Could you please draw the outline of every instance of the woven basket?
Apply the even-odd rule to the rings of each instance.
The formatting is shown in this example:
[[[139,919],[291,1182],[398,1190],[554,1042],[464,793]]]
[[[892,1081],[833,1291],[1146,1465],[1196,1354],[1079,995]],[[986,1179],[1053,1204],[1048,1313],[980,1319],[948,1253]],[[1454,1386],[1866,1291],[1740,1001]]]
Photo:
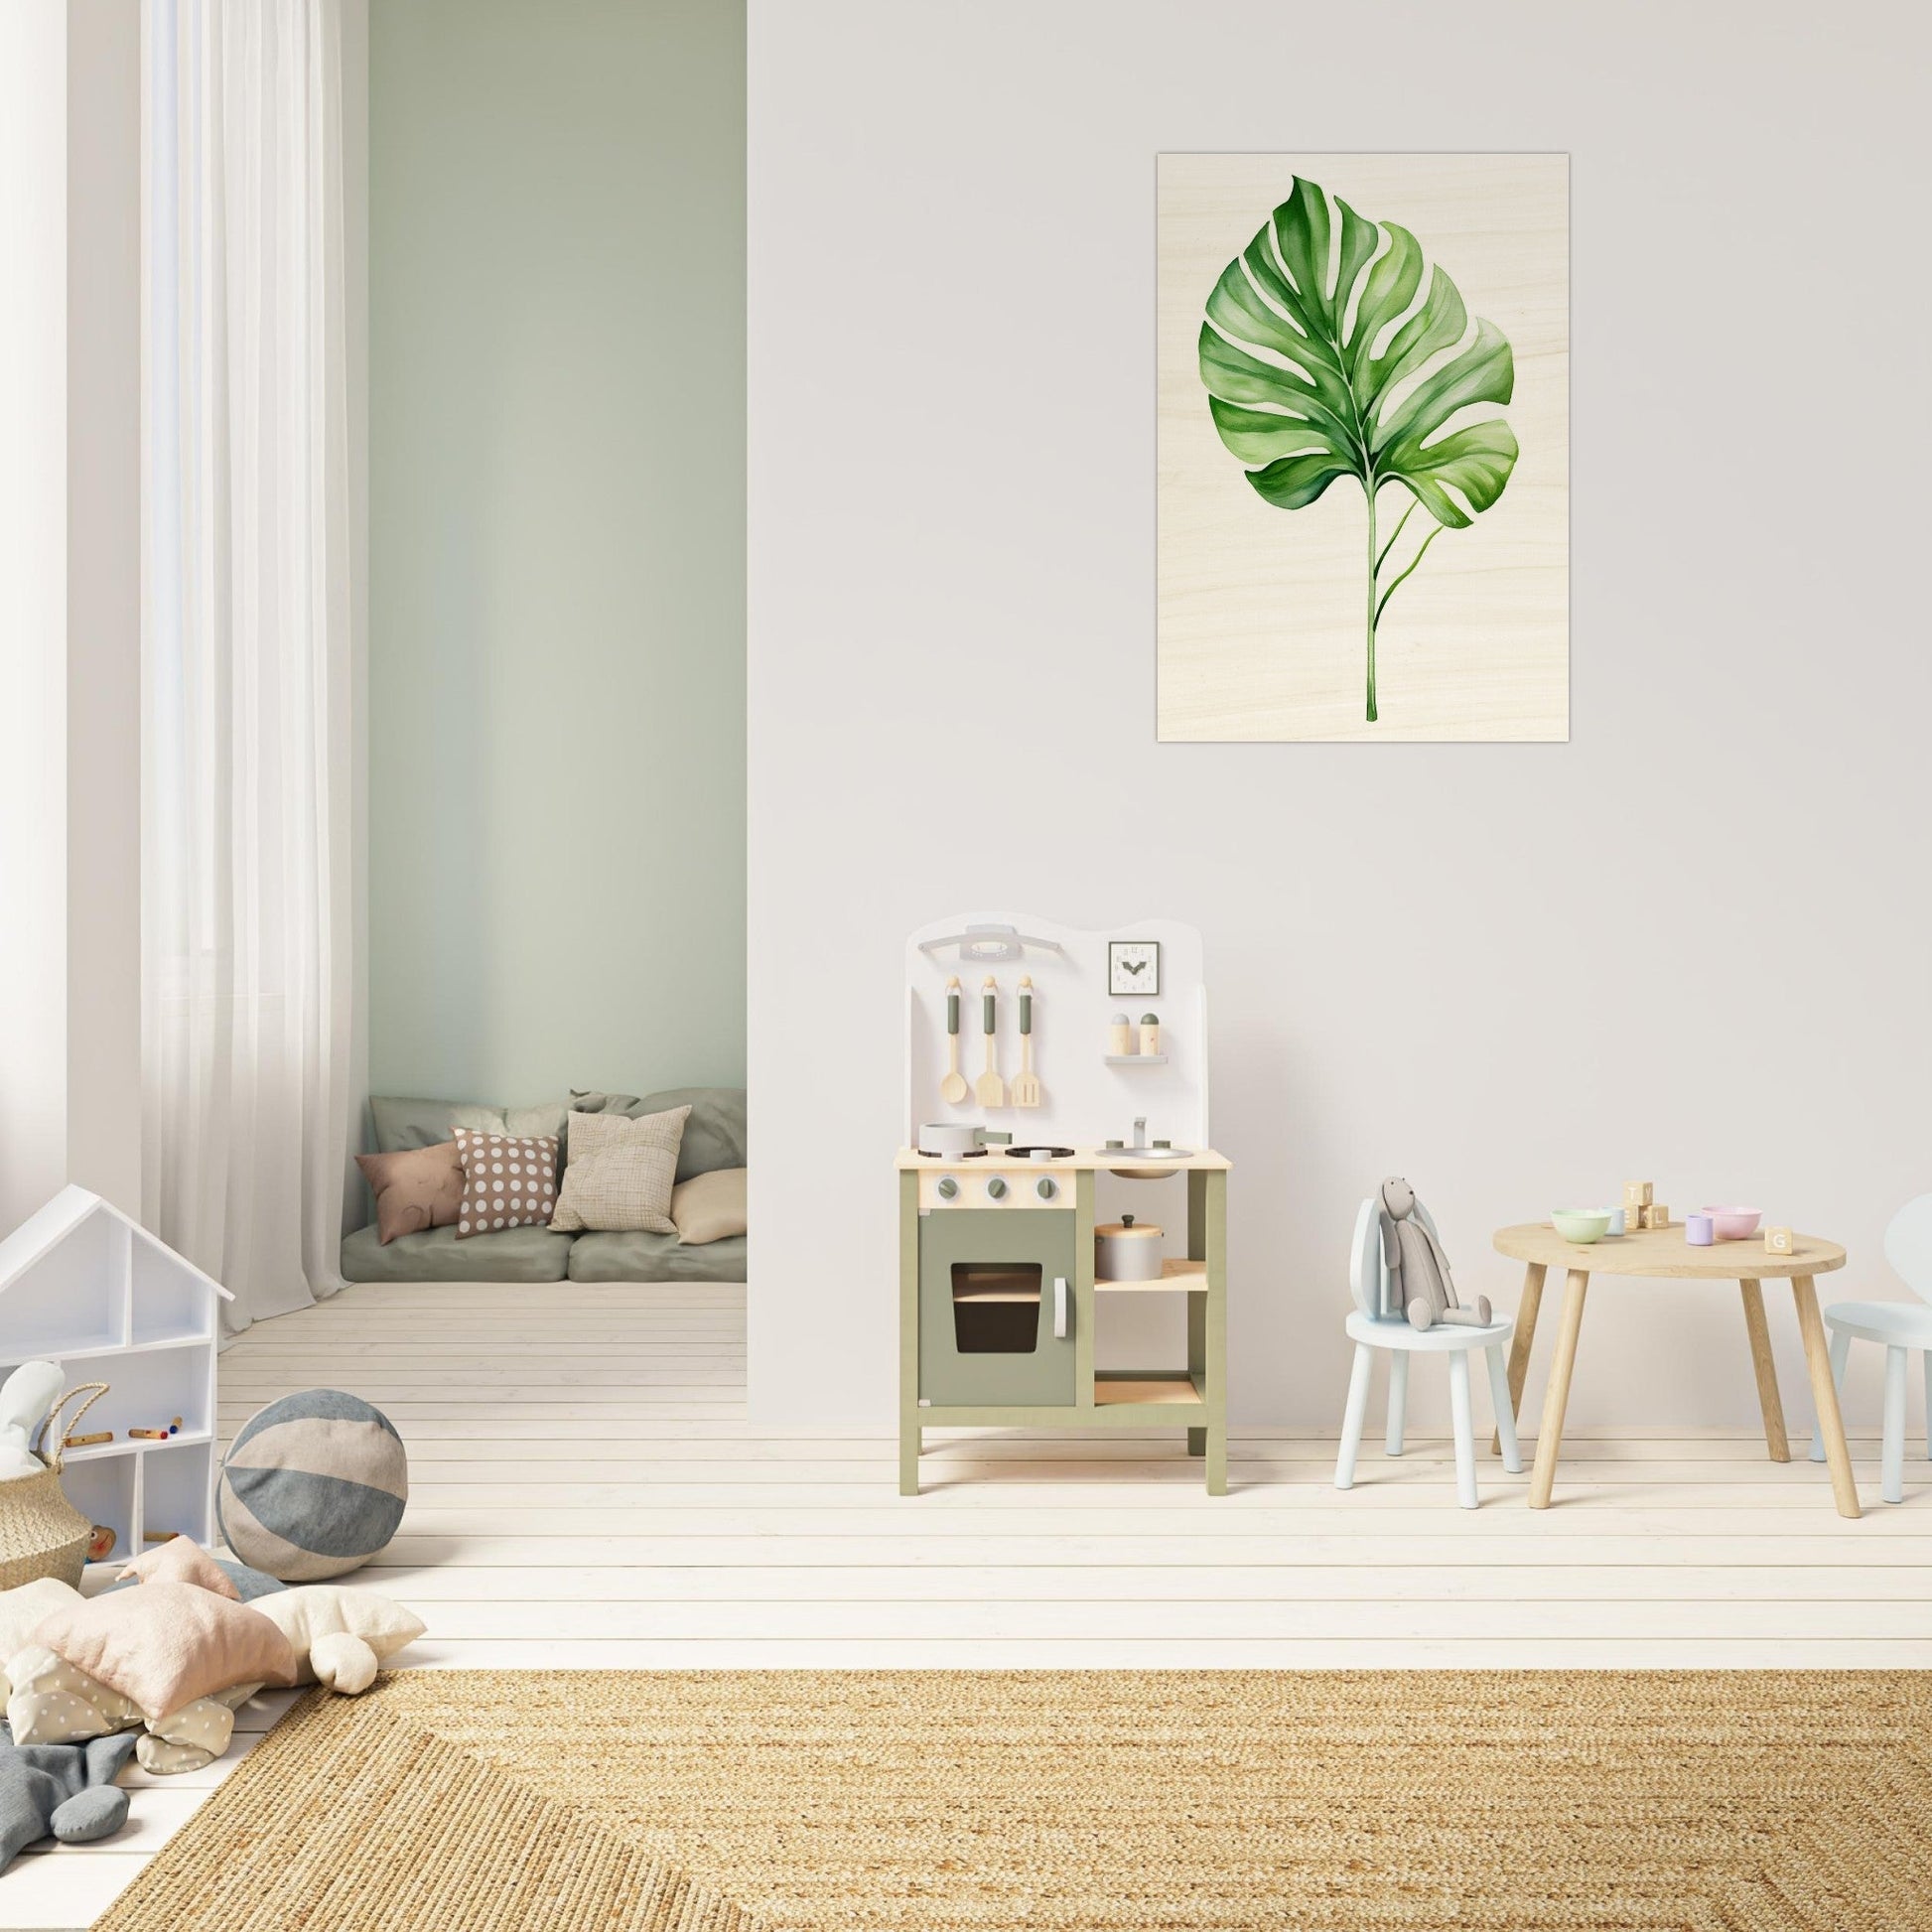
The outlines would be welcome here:
[[[62,1489],[63,1442],[69,1426],[61,1423],[61,1413],[76,1395],[88,1394],[71,1421],[75,1426],[98,1397],[107,1392],[107,1383],[80,1384],[59,1400],[36,1442],[37,1451],[51,1424],[54,1430],[49,1466],[40,1473],[0,1483],[0,1589],[9,1589],[43,1578],[53,1577],[78,1587],[92,1532],[90,1521],[71,1506]]]

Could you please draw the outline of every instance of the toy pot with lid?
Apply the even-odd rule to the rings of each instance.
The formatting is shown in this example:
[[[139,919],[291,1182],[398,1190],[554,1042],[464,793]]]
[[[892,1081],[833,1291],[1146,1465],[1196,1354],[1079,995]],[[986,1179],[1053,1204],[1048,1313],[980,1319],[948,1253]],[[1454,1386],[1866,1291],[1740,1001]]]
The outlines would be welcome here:
[[[1140,1222],[1130,1213],[1117,1223],[1099,1225],[1095,1230],[1095,1277],[1096,1281],[1139,1282],[1160,1280],[1162,1272],[1161,1242],[1164,1231],[1157,1225]]]

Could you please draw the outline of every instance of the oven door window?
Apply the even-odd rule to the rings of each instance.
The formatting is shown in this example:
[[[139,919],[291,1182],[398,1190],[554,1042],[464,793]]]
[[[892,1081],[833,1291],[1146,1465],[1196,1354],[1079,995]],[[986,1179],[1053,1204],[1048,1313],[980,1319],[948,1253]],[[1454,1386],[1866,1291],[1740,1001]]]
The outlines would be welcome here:
[[[960,1355],[1034,1353],[1037,1347],[1042,1290],[1042,1267],[1034,1263],[953,1263],[951,1273],[955,1348]]]

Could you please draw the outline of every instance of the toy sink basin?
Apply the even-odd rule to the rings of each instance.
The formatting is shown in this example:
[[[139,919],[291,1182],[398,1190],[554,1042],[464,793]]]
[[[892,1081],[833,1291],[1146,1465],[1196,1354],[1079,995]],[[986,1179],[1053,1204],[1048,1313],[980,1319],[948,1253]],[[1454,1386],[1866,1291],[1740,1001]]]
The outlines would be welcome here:
[[[1551,1221],[1554,1228],[1570,1242],[1586,1245],[1595,1243],[1605,1235],[1611,1218],[1610,1209],[1552,1209]]]
[[[1734,1240],[1748,1238],[1758,1227],[1762,1211],[1754,1207],[1736,1206],[1706,1206],[1700,1211],[1711,1216],[1715,1235],[1720,1239]]]

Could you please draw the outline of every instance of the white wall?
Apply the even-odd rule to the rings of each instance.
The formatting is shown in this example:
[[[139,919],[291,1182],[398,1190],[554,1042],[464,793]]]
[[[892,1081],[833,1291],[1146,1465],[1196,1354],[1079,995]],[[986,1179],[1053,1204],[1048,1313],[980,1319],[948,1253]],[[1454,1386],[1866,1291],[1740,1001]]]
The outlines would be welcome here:
[[[951,905],[1014,902],[1085,926],[1159,908],[1201,925],[1214,997],[1214,1139],[1231,1157],[1233,1405],[1237,1420],[1334,1425],[1341,1409],[1343,1257],[1355,1199],[1385,1172],[1406,1172],[1435,1208],[1463,1282],[1515,1305],[1514,1274],[1486,1250],[1490,1229],[1645,1174],[1675,1208],[1740,1195],[1852,1246],[1855,1268],[1828,1289],[1889,1292],[1876,1245],[1889,1209],[1932,1181],[1928,1153],[1927,653],[1916,452],[1927,400],[1921,216],[1926,15],[1906,8],[1553,7],[990,0],[970,11],[878,0],[753,0],[750,86],[751,1082],[758,1144],[750,1373],[760,1419],[886,1420],[895,1392],[893,1192],[902,933]],[[1153,158],[1160,149],[1565,149],[1574,155],[1573,743],[1554,747],[1157,747],[1153,740]],[[1735,1294],[1608,1283],[1592,1298],[1572,1411],[1577,1423],[1747,1425],[1755,1408]],[[1788,1410],[1806,1416],[1788,1297],[1771,1298]],[[1125,833],[1103,808],[1141,800],[1150,829]]]

